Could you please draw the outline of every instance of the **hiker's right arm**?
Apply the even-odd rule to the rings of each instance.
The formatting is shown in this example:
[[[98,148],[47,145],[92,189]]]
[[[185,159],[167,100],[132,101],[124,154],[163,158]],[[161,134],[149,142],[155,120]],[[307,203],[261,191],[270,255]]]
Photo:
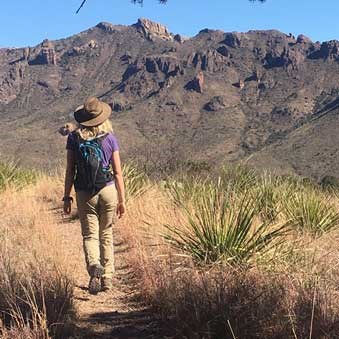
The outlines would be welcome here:
[[[70,150],[67,150],[67,162],[65,178],[64,187],[64,197],[70,197],[71,192],[74,181],[75,169],[75,156],[74,151]],[[64,200],[64,212],[68,215],[71,211],[71,200]]]
[[[120,219],[124,214],[126,209],[125,202],[125,193],[124,182],[122,173],[120,156],[119,151],[114,151],[112,157],[112,162],[115,180],[115,184],[117,189],[118,197],[117,214]]]

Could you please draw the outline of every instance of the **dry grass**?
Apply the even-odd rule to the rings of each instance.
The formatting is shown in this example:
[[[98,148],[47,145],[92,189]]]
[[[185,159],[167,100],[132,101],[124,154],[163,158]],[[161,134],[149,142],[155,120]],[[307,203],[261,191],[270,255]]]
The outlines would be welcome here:
[[[285,235],[281,245],[260,256],[255,256],[250,265],[226,265],[221,261],[208,265],[194,261],[190,255],[171,246],[162,235],[168,231],[164,225],[183,225],[187,220],[187,216],[175,199],[168,194],[167,189],[156,184],[152,185],[144,181],[142,185],[132,177],[131,183],[137,186],[140,193],[130,198],[126,217],[119,223],[119,227],[130,247],[130,252],[127,258],[134,269],[142,298],[159,313],[173,331],[173,336],[179,338],[231,338],[322,339],[339,337],[339,231],[337,225],[315,238],[311,233],[292,231]],[[68,329],[69,318],[73,310],[72,299],[73,287],[71,267],[64,251],[56,220],[51,209],[62,204],[57,198],[62,190],[62,184],[59,179],[43,178],[35,185],[18,192],[8,187],[0,196],[0,292],[0,338],[34,338],[65,337]],[[288,221],[280,207],[291,191],[304,189],[299,183],[286,186],[280,183],[268,182],[261,192],[265,199],[258,210],[258,223],[261,218]],[[325,195],[335,210],[339,209],[339,197]],[[252,192],[258,192],[257,182],[251,177]],[[190,190],[184,192],[184,199],[190,200]],[[243,186],[237,185],[237,193],[241,194]]]
[[[338,244],[339,232],[335,229],[316,239],[307,234],[294,233],[287,235],[282,246],[268,256],[258,258],[256,264],[246,269],[217,264],[213,266],[196,266],[189,257],[171,248],[163,239],[161,235],[165,230],[163,225],[183,223],[183,215],[178,207],[160,187],[154,186],[142,196],[131,202],[128,213],[120,228],[131,247],[130,263],[138,274],[142,296],[169,323],[177,338],[278,338],[337,338],[339,334],[339,248]],[[334,206],[338,204],[337,198],[332,197]]]
[[[51,209],[56,204],[55,197],[61,195],[54,192],[61,189],[58,181],[44,178],[37,185],[27,187],[19,192],[9,188],[0,194],[0,204],[2,208],[0,214],[0,318],[4,327],[0,330],[0,337],[17,338],[37,338],[62,337],[67,331],[68,319],[71,315],[73,307],[72,303],[73,289],[72,275],[64,253],[57,225]]]

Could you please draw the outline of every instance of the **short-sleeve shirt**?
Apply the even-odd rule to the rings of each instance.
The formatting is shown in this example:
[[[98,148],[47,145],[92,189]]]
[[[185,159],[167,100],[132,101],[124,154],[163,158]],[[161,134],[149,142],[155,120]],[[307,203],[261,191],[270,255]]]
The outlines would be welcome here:
[[[103,153],[103,167],[107,167],[111,164],[111,160],[113,152],[118,151],[119,151],[119,146],[117,138],[111,133],[108,133],[102,140],[101,138],[101,142]],[[73,133],[72,133],[68,135],[68,137],[66,147],[67,150],[75,150],[75,137]]]

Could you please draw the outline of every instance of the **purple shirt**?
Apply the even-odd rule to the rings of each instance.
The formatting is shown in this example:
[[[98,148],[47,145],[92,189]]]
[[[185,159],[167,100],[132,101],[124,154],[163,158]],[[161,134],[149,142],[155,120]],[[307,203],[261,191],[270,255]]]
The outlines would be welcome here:
[[[111,133],[108,134],[103,138],[101,142],[103,153],[103,167],[108,167],[111,163],[112,153],[119,150],[118,139]],[[74,151],[75,149],[75,142],[73,133],[72,133],[68,135],[68,137],[66,147],[67,150],[71,150]]]

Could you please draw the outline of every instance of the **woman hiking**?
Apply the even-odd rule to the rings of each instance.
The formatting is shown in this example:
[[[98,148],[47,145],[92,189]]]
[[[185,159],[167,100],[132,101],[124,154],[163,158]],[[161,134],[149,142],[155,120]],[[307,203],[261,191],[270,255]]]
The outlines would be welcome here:
[[[78,107],[74,113],[74,117],[78,125],[75,131],[69,134],[66,147],[67,151],[67,164],[64,189],[64,212],[70,215],[73,199],[70,194],[74,183],[78,212],[81,225],[84,251],[87,267],[90,278],[88,287],[91,294],[96,294],[100,291],[108,291],[112,286],[112,279],[114,271],[113,240],[112,225],[116,217],[121,218],[125,212],[125,204],[124,185],[117,139],[113,134],[112,125],[108,119],[112,112],[110,106],[94,97],[90,97],[82,106]]]

